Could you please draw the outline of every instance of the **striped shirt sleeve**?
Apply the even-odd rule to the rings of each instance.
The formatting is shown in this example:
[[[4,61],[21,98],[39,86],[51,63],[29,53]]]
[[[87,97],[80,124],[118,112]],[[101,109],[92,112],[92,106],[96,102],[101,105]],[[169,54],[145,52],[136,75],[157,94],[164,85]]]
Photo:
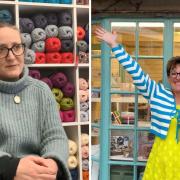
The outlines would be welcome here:
[[[139,92],[148,100],[150,100],[151,97],[153,92],[156,85],[156,83],[155,81],[150,79],[149,75],[144,73],[142,69],[138,63],[134,60],[132,58],[124,49],[121,45],[115,46],[117,47],[112,48],[112,52],[116,55],[115,56],[119,62],[124,68],[132,77],[134,85],[138,88]]]

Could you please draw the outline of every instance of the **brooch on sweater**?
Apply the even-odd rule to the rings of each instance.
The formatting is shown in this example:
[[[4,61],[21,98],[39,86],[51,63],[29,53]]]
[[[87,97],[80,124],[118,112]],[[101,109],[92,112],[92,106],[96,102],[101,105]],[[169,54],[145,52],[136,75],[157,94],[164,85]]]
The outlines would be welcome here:
[[[16,95],[15,97],[14,95],[14,101],[17,105],[18,104],[21,102],[20,96]]]

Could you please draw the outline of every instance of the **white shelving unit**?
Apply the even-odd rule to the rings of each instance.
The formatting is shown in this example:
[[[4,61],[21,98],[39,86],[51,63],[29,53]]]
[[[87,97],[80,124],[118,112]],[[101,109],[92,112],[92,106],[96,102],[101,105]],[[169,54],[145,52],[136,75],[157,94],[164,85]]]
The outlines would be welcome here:
[[[69,80],[75,84],[75,94],[74,98],[75,106],[76,117],[75,122],[66,123],[62,123],[69,139],[71,139],[77,143],[78,147],[77,157],[78,161],[78,168],[79,180],[83,180],[82,171],[82,166],[81,143],[81,133],[85,133],[89,134],[89,122],[80,122],[80,112],[79,89],[79,76],[89,80],[90,63],[86,64],[77,64],[74,60],[74,64],[36,64],[28,65],[30,68],[34,68],[44,72],[49,71],[53,72],[53,70],[63,72],[67,75]],[[74,49],[73,53],[76,58],[76,45],[77,37],[76,33],[78,25],[84,25],[89,23],[89,5],[80,5],[76,4],[76,0],[73,0],[72,4],[57,4],[45,3],[25,2],[21,2],[18,0],[4,0],[0,2],[0,10],[7,9],[11,11],[13,15],[13,20],[17,27],[19,27],[19,17],[22,17],[24,15],[33,15],[37,13],[57,12],[61,10],[70,10],[72,13],[72,27],[74,34],[73,42],[74,44]]]

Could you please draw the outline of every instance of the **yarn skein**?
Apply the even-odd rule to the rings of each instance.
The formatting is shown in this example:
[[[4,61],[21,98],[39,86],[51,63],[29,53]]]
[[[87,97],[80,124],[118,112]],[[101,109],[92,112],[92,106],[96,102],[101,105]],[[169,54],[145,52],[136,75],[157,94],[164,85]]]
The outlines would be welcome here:
[[[87,112],[84,111],[80,111],[80,121],[83,122],[87,122],[89,120],[89,116]]]
[[[69,110],[70,110],[74,108],[74,103],[72,99],[67,97],[63,97],[60,102],[61,111],[62,110],[66,110],[64,111]]]
[[[38,64],[45,64],[46,62],[46,58],[45,53],[37,52],[35,53],[36,55],[35,63]]]
[[[28,33],[21,33],[21,39],[23,44],[25,44],[26,48],[29,48],[31,46],[32,40],[31,35]]]
[[[75,112],[72,108],[72,110],[61,111],[61,114],[62,122],[74,122],[75,120]]]
[[[69,147],[69,155],[75,155],[77,151],[77,145],[75,141],[69,139],[68,141]]]
[[[31,49],[35,51],[36,52],[45,52],[45,42],[43,41],[39,41],[34,43],[33,43],[31,47]]]
[[[73,169],[77,167],[78,163],[77,158],[76,157],[71,155],[70,157],[69,155],[68,162],[68,167],[69,169]]]
[[[71,82],[67,82],[65,86],[61,88],[63,89],[62,90],[63,92],[65,97],[73,97],[75,92],[75,88],[73,84]]]
[[[34,51],[30,49],[27,49],[26,47],[25,51],[24,60],[25,64],[33,64],[35,61],[35,56],[36,56]]]
[[[53,37],[57,37],[58,35],[58,27],[55,25],[48,25],[47,27],[46,25],[45,31],[47,39],[48,38]]]
[[[29,74],[32,78],[39,79],[40,81],[41,75],[39,70],[34,70],[36,69],[32,70],[31,69],[29,70]]]
[[[33,42],[44,41],[46,38],[46,31],[45,33],[44,29],[40,28],[35,28],[31,33],[32,40]]]
[[[50,78],[52,82],[54,87],[61,88],[65,86],[68,81],[67,77],[64,73],[60,72],[53,74]]]

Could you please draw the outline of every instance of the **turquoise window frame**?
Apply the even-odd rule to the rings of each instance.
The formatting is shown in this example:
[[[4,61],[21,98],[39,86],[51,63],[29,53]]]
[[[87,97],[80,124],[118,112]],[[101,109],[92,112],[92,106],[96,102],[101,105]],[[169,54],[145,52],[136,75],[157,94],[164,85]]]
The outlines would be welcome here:
[[[102,42],[101,45],[101,52],[102,52],[100,56],[92,56],[92,60],[97,57],[101,58],[101,87],[99,90],[92,87],[92,91],[96,91],[100,92],[101,96],[101,110],[100,125],[92,124],[92,126],[100,128],[100,155],[99,159],[91,159],[97,161],[100,163],[99,168],[99,180],[110,180],[110,165],[128,165],[133,166],[134,171],[133,180],[137,180],[137,166],[145,166],[147,162],[140,162],[137,160],[138,148],[138,131],[148,131],[150,128],[142,127],[137,127],[138,113],[138,94],[139,94],[136,88],[134,92],[114,91],[111,90],[111,66],[110,59],[113,58],[110,54],[111,49],[106,43]],[[180,22],[180,18],[171,18],[173,19],[165,18],[107,18],[103,18],[97,19],[92,20],[92,24],[99,23],[101,26],[110,31],[111,29],[111,22],[136,22],[137,24],[140,22],[160,22],[164,23],[163,40],[163,57],[150,57],[153,58],[162,58],[163,62],[163,83],[166,87],[170,87],[169,86],[166,74],[166,66],[167,62],[173,55],[173,32],[174,34],[173,24],[176,22]],[[135,122],[134,127],[115,126],[111,125],[110,117],[111,109],[111,94],[135,94]],[[111,130],[115,130],[116,129],[120,130],[124,129],[133,131],[134,135],[133,161],[109,160],[110,152],[110,134]],[[139,30],[137,25],[135,35],[136,40],[135,49],[135,55],[134,59],[138,60],[138,52],[139,42],[137,41],[139,36]]]

